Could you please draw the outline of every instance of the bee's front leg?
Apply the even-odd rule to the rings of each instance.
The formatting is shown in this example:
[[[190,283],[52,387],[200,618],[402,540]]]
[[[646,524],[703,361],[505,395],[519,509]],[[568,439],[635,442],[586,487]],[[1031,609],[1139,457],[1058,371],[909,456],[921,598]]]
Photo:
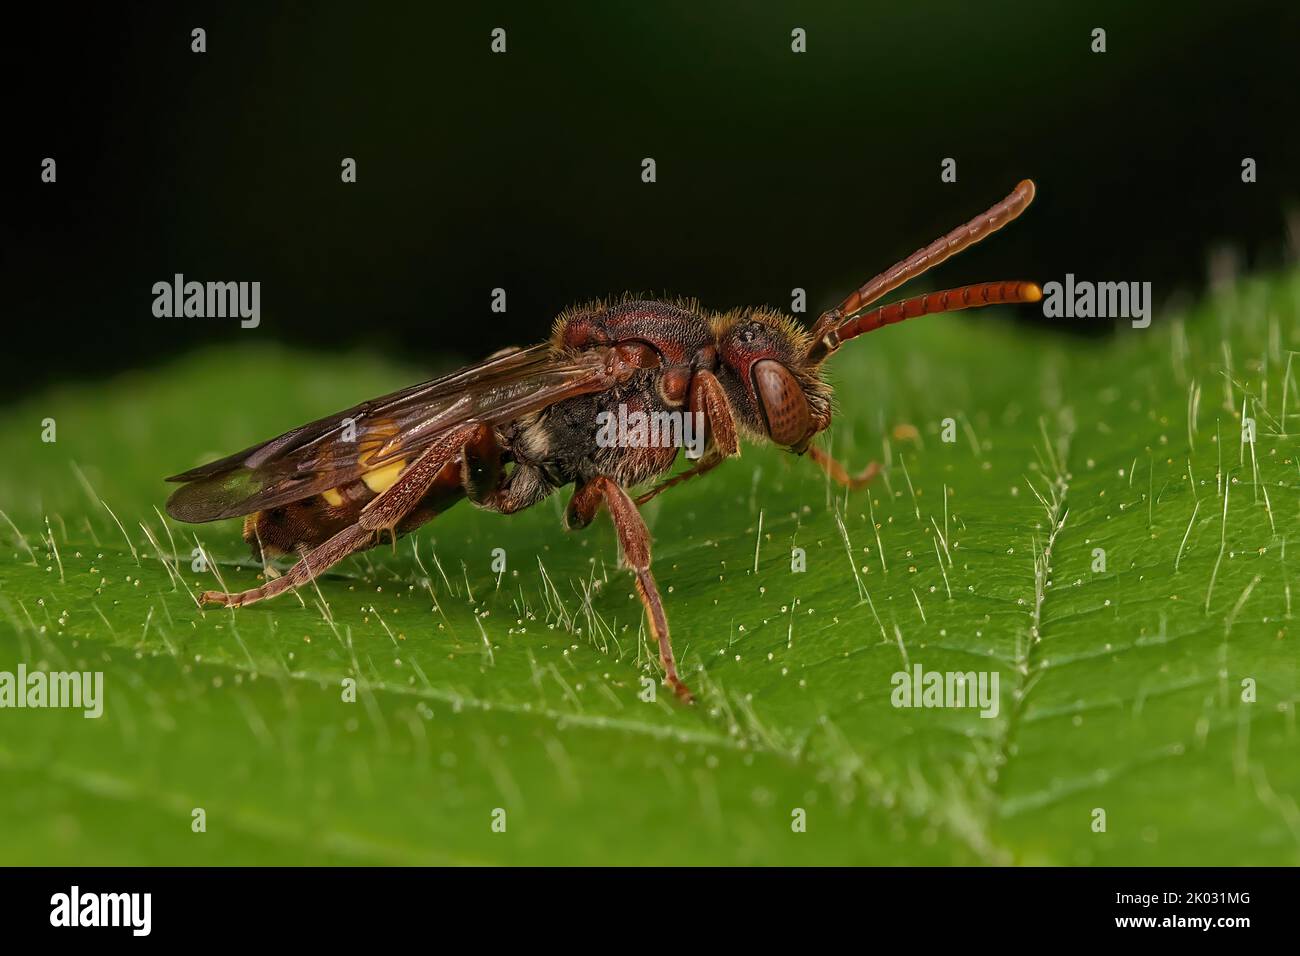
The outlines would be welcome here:
[[[651,633],[657,640],[666,681],[680,699],[692,702],[694,697],[677,673],[666,616],[657,586],[650,569],[651,561],[650,534],[633,501],[615,481],[605,476],[598,476],[576,489],[566,509],[565,517],[566,527],[571,530],[584,527],[590,523],[602,502],[606,505],[616,530],[624,559],[635,575],[637,589],[642,601]]]
[[[830,455],[814,446],[808,449],[810,457],[825,471],[828,476],[843,487],[853,490],[863,487],[871,482],[880,473],[880,466],[878,462],[872,461],[857,475],[850,474],[846,467]]]
[[[636,505],[643,505],[671,487],[708,472],[727,458],[739,454],[739,446],[735,422],[723,387],[714,375],[706,370],[699,370],[694,375],[689,396],[689,412],[702,422],[708,450],[696,465],[662,482],[636,498]]]

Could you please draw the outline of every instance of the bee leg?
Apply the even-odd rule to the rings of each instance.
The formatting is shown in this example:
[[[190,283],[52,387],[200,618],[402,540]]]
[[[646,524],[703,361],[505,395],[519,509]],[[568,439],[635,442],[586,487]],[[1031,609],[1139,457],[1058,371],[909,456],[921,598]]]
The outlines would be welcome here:
[[[464,445],[461,466],[461,481],[471,502],[480,505],[487,503],[500,486],[503,470],[502,462],[503,451],[491,427],[482,424]]]
[[[638,506],[644,504],[671,487],[708,472],[714,468],[724,460],[723,456],[710,453],[703,458],[694,466],[660,483],[636,498],[635,502]]]
[[[616,530],[624,559],[635,575],[637,589],[645,609],[647,623],[658,644],[666,681],[682,701],[693,702],[693,695],[677,674],[666,616],[658,589],[650,569],[651,559],[650,535],[633,501],[616,482],[606,476],[598,476],[576,489],[566,509],[565,517],[566,527],[571,530],[584,527],[592,521],[601,503],[606,505]]]
[[[810,456],[831,478],[844,487],[855,490],[868,484],[880,473],[880,465],[874,461],[870,462],[863,471],[856,475],[850,475],[846,468],[834,458],[816,447],[808,447]]]
[[[708,450],[696,465],[681,473],[660,483],[636,499],[636,505],[642,505],[673,486],[708,472],[728,457],[739,454],[739,446],[734,419],[721,384],[713,374],[706,370],[697,370],[692,380],[688,409],[703,423]]]
[[[702,369],[696,371],[693,377],[689,401],[690,412],[702,416],[709,445],[724,458],[740,454],[736,427],[724,388],[712,372]]]
[[[471,425],[456,430],[432,445],[389,487],[364,508],[358,522],[338,532],[316,548],[306,552],[288,572],[258,588],[236,593],[208,591],[201,596],[200,602],[236,607],[273,597],[307,583],[349,555],[373,546],[386,534],[396,537],[396,528],[403,518],[416,507],[444,467],[465,449],[466,444],[478,437],[485,426]]]
[[[483,509],[501,514],[510,515],[531,507],[548,497],[555,488],[537,466],[517,463],[509,475],[504,477],[497,488],[479,500],[471,496],[471,500]]]
[[[254,589],[233,593],[206,591],[200,596],[200,603],[237,607],[274,597],[308,582],[350,554],[373,546],[376,533],[357,524],[340,531],[316,548],[303,553],[299,561],[287,572]]]
[[[267,582],[279,577],[281,573],[273,564],[273,557],[269,555],[260,535],[258,527],[259,512],[246,517],[244,525],[244,537],[247,542],[251,535],[254,544],[252,557],[256,560],[261,560],[263,572]]]

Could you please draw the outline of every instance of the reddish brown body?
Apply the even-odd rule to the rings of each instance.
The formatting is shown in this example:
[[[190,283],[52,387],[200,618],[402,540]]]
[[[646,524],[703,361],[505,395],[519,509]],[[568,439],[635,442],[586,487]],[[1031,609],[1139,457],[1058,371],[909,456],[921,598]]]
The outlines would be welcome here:
[[[591,304],[560,316],[549,342],[531,349],[507,351],[451,375],[375,400],[171,479],[186,483],[168,502],[168,511],[180,520],[201,521],[246,514],[244,535],[258,556],[301,555],[301,560],[284,576],[242,593],[206,592],[203,600],[237,606],[272,597],[309,580],[348,555],[415,529],[465,497],[482,509],[508,514],[532,506],[567,484],[575,487],[564,517],[569,529],[587,526],[603,504],[611,514],[624,559],[635,576],[668,683],[685,699],[692,697],[676,671],[665,613],[651,569],[650,538],[636,506],[738,453],[741,435],[812,456],[835,480],[854,487],[871,479],[875,465],[856,478],[810,443],[831,422],[831,393],[820,374],[821,363],[845,341],[863,332],[919,315],[1005,302],[1035,302],[1041,294],[1031,283],[990,283],[925,295],[867,312],[877,298],[1012,220],[1033,200],[1033,185],[1027,181],[988,212],[897,264],[821,316],[810,332],[778,313],[755,308],[712,314],[692,303],[636,300]],[[597,422],[617,414],[656,416],[690,415],[705,425],[704,455],[694,466],[632,498],[627,490],[667,476],[681,451],[677,444],[611,444],[600,441]]]

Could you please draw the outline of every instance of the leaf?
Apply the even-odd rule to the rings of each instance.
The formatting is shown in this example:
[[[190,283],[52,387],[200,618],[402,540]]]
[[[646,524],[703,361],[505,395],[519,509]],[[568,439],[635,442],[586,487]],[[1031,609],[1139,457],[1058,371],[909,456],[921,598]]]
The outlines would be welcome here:
[[[606,519],[573,536],[559,530],[563,496],[511,519],[459,506],[398,546],[352,558],[305,593],[237,611],[197,608],[190,595],[210,586],[249,587],[258,579],[234,522],[194,527],[162,520],[163,476],[428,374],[375,361],[235,346],[108,382],[54,390],[4,411],[0,426],[8,467],[0,481],[6,546],[0,560],[0,669],[102,670],[106,700],[99,720],[71,710],[0,710],[0,813],[9,824],[0,863],[29,863],[1120,864],[1294,864],[1300,861],[1293,584],[1300,499],[1300,394],[1294,368],[1300,276],[1243,282],[1194,310],[1096,344],[1070,341],[973,315],[926,318],[849,345],[832,363],[840,410],[830,436],[834,453],[855,469],[875,457],[886,467],[869,490],[844,494],[807,461],[759,447],[646,507],[678,658],[701,703],[640,700],[659,672]],[[999,675],[999,710],[894,707],[895,676],[922,671]],[[200,545],[219,562],[209,573],[191,566]],[[1255,444],[1242,444],[1242,414],[1255,420]],[[491,573],[492,550],[507,553],[505,574]],[[56,420],[57,442],[40,441],[45,418]],[[806,553],[807,572],[792,572],[793,548]],[[206,811],[206,832],[191,831],[194,809]]]

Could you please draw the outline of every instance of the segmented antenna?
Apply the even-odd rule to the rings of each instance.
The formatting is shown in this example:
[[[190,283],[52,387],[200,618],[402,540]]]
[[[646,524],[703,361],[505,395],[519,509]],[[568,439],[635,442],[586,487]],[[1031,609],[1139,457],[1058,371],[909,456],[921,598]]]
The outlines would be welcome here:
[[[986,282],[948,290],[924,294],[886,305],[871,311],[859,314],[842,323],[834,330],[841,343],[856,336],[903,320],[930,314],[960,311],[969,308],[988,305],[1034,303],[1042,298],[1041,288],[1033,282]]]
[[[809,361],[820,361],[836,349],[841,341],[876,327],[913,316],[900,313],[897,318],[879,321],[870,327],[860,327],[849,336],[838,331],[853,321],[871,304],[887,293],[915,278],[959,252],[992,234],[1019,216],[1032,201],[1036,190],[1033,182],[1027,179],[1020,182],[1008,196],[985,212],[902,260],[868,282],[819,318],[812,331],[814,343],[809,352]],[[970,301],[956,308],[930,308],[918,315],[996,303],[991,301]],[[980,286],[967,287],[973,290],[994,287],[1032,285],[1027,283],[987,283]],[[902,307],[926,298],[922,296],[896,305]],[[953,295],[963,291],[959,289],[931,295]],[[1038,301],[1034,299],[1008,299],[1003,301]],[[877,311],[884,314],[891,306]]]

